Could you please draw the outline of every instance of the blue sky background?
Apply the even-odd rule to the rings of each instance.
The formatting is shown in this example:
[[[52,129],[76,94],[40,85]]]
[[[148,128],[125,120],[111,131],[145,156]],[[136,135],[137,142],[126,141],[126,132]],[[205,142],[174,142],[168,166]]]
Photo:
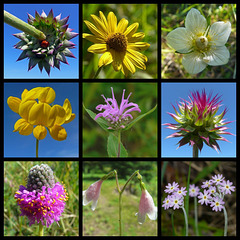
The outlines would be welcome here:
[[[12,111],[7,104],[7,100],[9,96],[21,98],[21,94],[25,88],[29,90],[35,87],[52,87],[56,93],[56,97],[54,103],[55,104],[63,105],[65,99],[68,98],[71,104],[73,113],[76,113],[76,118],[71,122],[63,125],[67,132],[67,139],[62,141],[58,141],[53,139],[48,132],[46,138],[39,141],[39,157],[79,157],[79,84],[77,83],[4,83],[4,157],[36,157],[36,139],[33,135],[25,136],[21,135],[17,132],[13,132],[15,122],[21,118],[18,114]]]
[[[161,123],[178,123],[166,112],[175,113],[171,103],[178,109],[176,102],[180,102],[180,97],[187,100],[191,90],[193,91],[205,89],[208,96],[211,91],[213,92],[212,97],[213,97],[217,94],[222,95],[221,99],[223,100],[222,105],[219,109],[218,114],[220,114],[226,106],[228,110],[224,117],[227,121],[235,121],[235,122],[225,125],[231,129],[226,131],[236,134],[236,88],[236,83],[162,83],[161,88],[162,98],[161,105]],[[166,137],[177,131],[173,130],[164,128],[167,126],[161,126],[161,153],[162,157],[192,157],[192,148],[187,144],[183,146],[176,150],[178,141],[182,138],[173,138],[165,139]],[[219,154],[213,149],[204,144],[203,148],[199,156],[202,157],[236,157],[236,136],[226,135],[222,135],[232,143],[230,143],[223,141],[218,141],[221,151]]]
[[[4,78],[24,78],[22,79],[31,78],[29,79],[38,78],[52,79],[55,78],[59,79],[62,78],[75,78],[75,79],[79,77],[79,36],[69,40],[76,44],[76,49],[70,49],[76,58],[66,57],[69,64],[60,63],[60,71],[56,68],[51,68],[50,78],[47,73],[43,68],[42,74],[39,69],[38,66],[36,66],[28,72],[28,59],[24,59],[20,61],[16,62],[22,51],[13,47],[20,40],[11,34],[20,33],[21,31],[9,25],[4,23]],[[79,4],[4,4],[4,10],[5,10],[24,21],[27,22],[28,17],[27,13],[32,14],[30,15],[35,16],[35,9],[40,15],[43,9],[47,16],[49,12],[52,8],[55,17],[61,13],[61,19],[70,16],[68,22],[69,28],[73,29],[73,32],[79,32]]]

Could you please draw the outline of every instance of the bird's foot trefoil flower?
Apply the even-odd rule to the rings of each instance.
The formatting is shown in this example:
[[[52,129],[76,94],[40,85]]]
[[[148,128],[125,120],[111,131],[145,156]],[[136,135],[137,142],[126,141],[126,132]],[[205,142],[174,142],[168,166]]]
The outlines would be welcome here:
[[[145,64],[148,60],[146,56],[139,52],[147,49],[151,45],[141,41],[145,36],[143,32],[136,33],[139,25],[138,23],[134,23],[128,27],[128,20],[122,18],[117,25],[117,18],[113,12],[109,12],[107,19],[101,11],[99,11],[99,17],[95,15],[91,15],[93,23],[86,20],[84,21],[87,26],[92,33],[93,34],[83,33],[83,38],[84,38],[94,43],[93,45],[88,48],[88,52],[98,54],[102,54],[99,60],[98,67],[101,68],[101,67],[112,63],[112,65],[115,71],[119,71],[121,70],[124,75],[128,76],[130,71],[132,74],[136,72],[136,67],[143,70],[147,70]]]
[[[129,102],[129,97],[131,96],[131,92],[128,96],[127,99],[124,99],[125,92],[125,88],[123,91],[121,104],[119,106],[116,100],[114,94],[113,89],[111,86],[112,94],[112,98],[108,98],[106,99],[103,94],[102,96],[107,104],[101,104],[96,107],[97,110],[100,111],[104,110],[105,111],[96,115],[95,119],[96,121],[99,117],[103,117],[108,120],[109,124],[109,129],[117,130],[122,129],[126,128],[125,127],[133,117],[130,113],[131,112],[136,111],[141,112],[140,108],[139,107],[136,103]]]
[[[68,65],[67,57],[71,57],[75,58],[74,54],[69,50],[75,47],[75,44],[68,40],[70,40],[78,35],[78,33],[72,32],[72,29],[68,28],[69,24],[67,22],[70,16],[61,19],[61,14],[55,17],[54,17],[52,9],[47,16],[43,10],[41,16],[36,10],[35,15],[35,19],[32,15],[28,14],[28,23],[41,31],[45,34],[46,38],[45,40],[41,40],[37,39],[30,35],[24,32],[13,35],[21,40],[14,47],[23,51],[17,60],[18,61],[27,58],[29,59],[29,63],[28,70],[33,69],[37,64],[42,73],[43,67],[50,76],[50,69],[55,67],[60,70],[60,61]]]
[[[207,21],[203,15],[196,9],[192,8],[188,13],[186,17],[185,23],[185,27],[180,27],[175,29],[168,34],[166,38],[168,44],[178,52],[184,54],[183,58],[182,63],[187,72],[191,74],[196,74],[204,70],[208,65],[215,66],[224,65],[228,63],[230,56],[229,51],[225,45],[228,40],[229,36],[231,32],[231,23],[222,21],[216,22],[211,25],[212,26],[207,26]]]
[[[19,189],[15,194],[15,198],[19,206],[20,206],[21,214],[20,216],[27,216],[29,220],[29,225],[35,224],[35,222],[40,223],[40,222],[48,227],[55,221],[58,222],[65,208],[66,201],[69,199],[68,194],[64,186],[59,183],[55,183],[53,173],[49,166],[45,164],[40,164],[42,165],[37,165],[30,169],[28,180],[27,187],[21,185]]]

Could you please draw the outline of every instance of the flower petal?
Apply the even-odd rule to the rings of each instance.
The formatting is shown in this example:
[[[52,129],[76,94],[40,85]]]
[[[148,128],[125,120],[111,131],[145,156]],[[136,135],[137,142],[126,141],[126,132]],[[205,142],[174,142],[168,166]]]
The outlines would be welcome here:
[[[19,131],[19,134],[24,135],[26,136],[31,134],[33,130],[33,126],[24,119],[22,118],[20,119],[16,122],[14,126],[14,131],[12,132],[16,132]]]
[[[191,52],[193,53],[185,54],[183,58],[182,63],[187,72],[189,72],[191,74],[196,74],[202,71],[206,68],[207,64],[202,60],[202,54],[197,52]]]
[[[124,34],[127,38],[131,38],[133,34],[135,34],[139,26],[139,23],[135,23],[131,25],[126,29],[126,32],[125,30]]]
[[[7,100],[7,103],[9,107],[13,112],[18,113],[19,113],[19,106],[21,102],[21,98],[20,100],[19,98],[10,96]]]
[[[102,38],[100,38],[96,36],[91,34],[83,33],[82,37],[94,43],[106,43],[106,41]]]
[[[105,52],[101,57],[99,60],[98,67],[104,66],[109,64],[112,63],[113,59],[111,53],[109,52]]]
[[[128,21],[124,18],[120,20],[117,26],[116,32],[123,33],[124,33],[127,28],[128,24]]]
[[[66,139],[67,137],[67,133],[65,129],[66,128],[62,128],[64,127],[57,125],[52,126],[54,127],[49,128],[49,131],[51,136],[54,140],[61,141]]]
[[[195,35],[203,35],[207,27],[207,22],[205,18],[197,9],[193,8],[188,12],[188,13],[186,17],[185,24],[186,29]]]
[[[110,33],[115,33],[116,31],[117,23],[117,19],[114,13],[113,12],[109,12],[107,19],[108,23],[109,34]]]
[[[166,37],[167,43],[173,48],[177,51],[181,53],[187,53],[191,50],[192,46],[192,40],[190,36],[188,31],[183,27],[179,27],[169,33]]]
[[[62,106],[58,105],[54,105],[51,109],[49,113],[48,123],[47,126],[60,125],[61,125],[65,122],[66,116],[66,112],[64,108]]]
[[[103,35],[106,37],[107,37],[108,33],[108,31],[105,25],[102,21],[98,16],[92,14],[91,16],[94,24],[101,33]]]
[[[150,44],[145,42],[138,42],[134,43],[129,43],[127,48],[130,49],[132,49],[138,51],[143,51],[149,48]]]
[[[91,45],[88,49],[88,52],[91,52],[97,54],[105,53],[107,50],[107,44],[95,44]]]
[[[208,65],[215,66],[227,64],[229,60],[230,56],[229,50],[225,47],[227,46],[218,46],[216,47],[212,46],[206,54],[206,55],[203,59],[203,61],[207,63]]]
[[[129,59],[127,55],[125,55],[123,62],[123,66],[124,64],[127,68],[128,69],[129,69],[131,73],[135,73],[136,70],[135,67],[130,58]]]
[[[47,131],[45,127],[41,125],[36,126],[33,130],[33,134],[36,139],[41,140],[45,138],[47,134]]]
[[[105,39],[105,37],[104,33],[103,33],[98,29],[90,22],[86,20],[84,21],[87,26],[92,33],[97,37],[103,39]]]
[[[138,42],[142,40],[145,36],[146,35],[142,32],[139,32],[132,35],[132,36],[128,38],[128,42],[130,43],[131,42]]]
[[[142,62],[142,59],[137,57],[137,56],[128,51],[127,50],[126,56],[131,60],[134,65],[140,69],[146,70],[146,66],[145,65],[143,60]]]
[[[210,37],[211,44],[218,46],[222,46],[222,45],[226,44],[227,41],[231,32],[231,23],[229,22],[225,22],[227,23],[220,21],[222,22],[217,22],[213,23],[213,24],[210,28],[208,35],[208,37]]]

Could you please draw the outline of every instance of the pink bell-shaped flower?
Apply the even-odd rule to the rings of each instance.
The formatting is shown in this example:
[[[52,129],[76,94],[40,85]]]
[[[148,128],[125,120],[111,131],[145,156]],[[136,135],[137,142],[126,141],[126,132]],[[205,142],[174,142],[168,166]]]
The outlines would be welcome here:
[[[97,204],[101,189],[101,186],[103,181],[101,180],[100,180],[96,182],[92,184],[91,184],[87,190],[83,191],[83,205],[85,206],[89,204],[92,200],[92,204],[91,209],[94,211],[96,208]]]
[[[135,214],[138,216],[138,220],[139,224],[143,224],[145,221],[146,213],[151,220],[156,220],[157,218],[157,208],[154,204],[153,198],[152,197],[148,192],[146,189],[142,189],[142,193],[139,206],[139,212]]]

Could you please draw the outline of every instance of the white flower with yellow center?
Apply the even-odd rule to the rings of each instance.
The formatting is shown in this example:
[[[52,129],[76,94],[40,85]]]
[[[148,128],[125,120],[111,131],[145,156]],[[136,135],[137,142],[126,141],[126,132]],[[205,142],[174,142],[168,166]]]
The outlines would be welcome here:
[[[196,74],[204,70],[208,65],[213,66],[217,66],[227,64],[229,60],[230,54],[228,50],[225,45],[228,39],[231,32],[231,23],[221,21],[213,23],[211,26],[207,26],[207,22],[204,16],[196,9],[192,8],[188,13],[186,17],[185,23],[185,27],[179,27],[170,32],[166,37],[167,43],[179,53],[185,53],[182,62],[185,69],[191,74]]]

